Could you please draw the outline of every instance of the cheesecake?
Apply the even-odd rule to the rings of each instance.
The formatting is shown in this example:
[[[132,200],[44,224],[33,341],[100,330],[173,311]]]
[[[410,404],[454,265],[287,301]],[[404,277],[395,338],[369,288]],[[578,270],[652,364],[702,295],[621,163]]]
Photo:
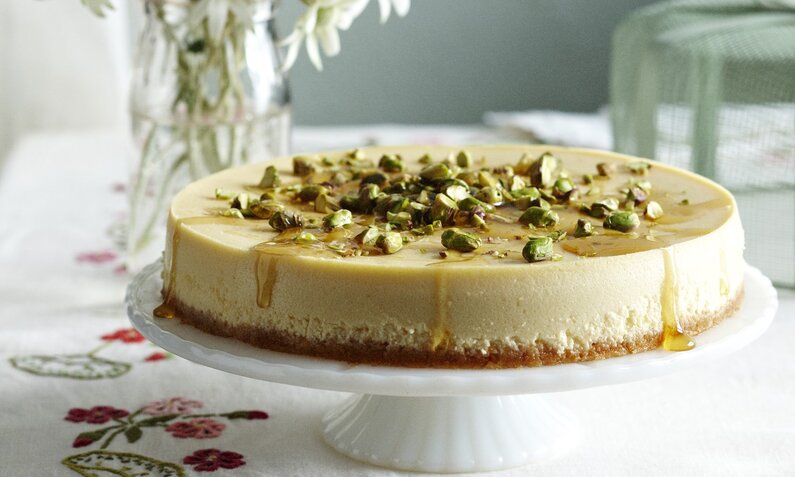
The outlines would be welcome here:
[[[174,198],[170,208],[164,258],[163,303],[153,313],[163,319],[176,319],[207,332],[271,350],[353,362],[396,366],[481,368],[535,366],[600,359],[663,347],[672,351],[685,351],[697,345],[697,335],[732,314],[741,303],[743,290],[743,232],[735,201],[724,188],[700,176],[663,164],[608,152],[547,146],[508,145],[504,146],[421,146],[375,147],[280,158],[266,164],[251,164],[213,174],[189,185]]]

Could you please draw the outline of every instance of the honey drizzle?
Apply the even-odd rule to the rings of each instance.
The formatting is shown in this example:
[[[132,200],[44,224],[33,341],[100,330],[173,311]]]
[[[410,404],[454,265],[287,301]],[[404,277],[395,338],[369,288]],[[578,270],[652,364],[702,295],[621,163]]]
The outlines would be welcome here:
[[[678,320],[677,301],[678,287],[675,263],[675,260],[671,249],[666,248],[662,249],[664,260],[664,278],[661,295],[661,310],[663,325],[663,348],[669,351],[686,351],[695,347],[695,343],[692,337],[684,333],[681,325]]]
[[[214,224],[219,223],[234,225],[245,225],[250,227],[251,223],[241,219],[229,218],[221,216],[204,216],[200,217],[190,217],[178,219],[174,223],[174,230],[171,238],[170,259],[168,278],[165,288],[165,295],[163,303],[153,310],[154,317],[170,319],[176,317],[176,310],[173,301],[176,280],[177,260],[177,251],[182,232],[182,225]]]
[[[257,299],[257,305],[261,308],[268,308],[271,303],[273,289],[276,282],[277,263],[278,259],[274,256],[268,256],[266,267],[263,263],[263,257],[268,254],[258,253],[256,263]]]
[[[430,330],[430,347],[431,351],[436,351],[441,348],[447,348],[450,343],[449,316],[448,287],[447,274],[440,270],[435,275],[435,295],[436,303],[435,318]]]

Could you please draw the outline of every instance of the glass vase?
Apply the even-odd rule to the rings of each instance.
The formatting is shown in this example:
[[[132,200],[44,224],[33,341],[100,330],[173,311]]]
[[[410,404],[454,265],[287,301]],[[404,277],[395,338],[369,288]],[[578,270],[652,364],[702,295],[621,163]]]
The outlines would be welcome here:
[[[167,212],[173,195],[190,182],[212,173],[247,162],[260,161],[289,153],[291,118],[289,92],[285,75],[280,69],[280,56],[277,48],[273,20],[275,5],[271,0],[243,2],[221,2],[220,10],[215,2],[196,2],[185,0],[144,0],[145,24],[137,46],[130,103],[133,134],[136,149],[131,167],[129,220],[127,234],[128,270],[135,271],[159,257],[163,249]]]

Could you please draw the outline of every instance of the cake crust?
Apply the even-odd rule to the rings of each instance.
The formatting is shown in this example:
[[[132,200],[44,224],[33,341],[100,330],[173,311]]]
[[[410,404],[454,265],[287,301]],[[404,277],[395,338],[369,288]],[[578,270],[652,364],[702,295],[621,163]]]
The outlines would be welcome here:
[[[427,344],[423,347],[411,348],[374,340],[342,342],[318,341],[272,329],[251,325],[232,325],[176,301],[177,318],[183,323],[217,336],[233,338],[257,347],[280,352],[344,361],[349,363],[409,367],[464,368],[468,369],[533,367],[595,360],[633,354],[659,348],[663,341],[663,332],[648,333],[635,340],[628,340],[615,344],[603,342],[591,343],[589,349],[579,350],[567,349],[562,353],[553,347],[542,342],[535,345],[521,346],[517,349],[495,346],[488,349],[432,350]],[[735,313],[741,306],[745,290],[741,287],[733,299],[727,301],[724,307],[716,312],[706,312],[687,317],[687,325],[683,331],[688,334],[696,335],[718,324]]]

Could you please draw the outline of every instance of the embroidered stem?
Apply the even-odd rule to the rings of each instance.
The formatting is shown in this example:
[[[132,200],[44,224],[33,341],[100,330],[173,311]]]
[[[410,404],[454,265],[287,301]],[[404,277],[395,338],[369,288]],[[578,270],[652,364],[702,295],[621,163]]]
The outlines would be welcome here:
[[[87,353],[85,354],[88,356],[93,358],[96,354],[109,346],[113,343],[111,340],[100,345]]]

